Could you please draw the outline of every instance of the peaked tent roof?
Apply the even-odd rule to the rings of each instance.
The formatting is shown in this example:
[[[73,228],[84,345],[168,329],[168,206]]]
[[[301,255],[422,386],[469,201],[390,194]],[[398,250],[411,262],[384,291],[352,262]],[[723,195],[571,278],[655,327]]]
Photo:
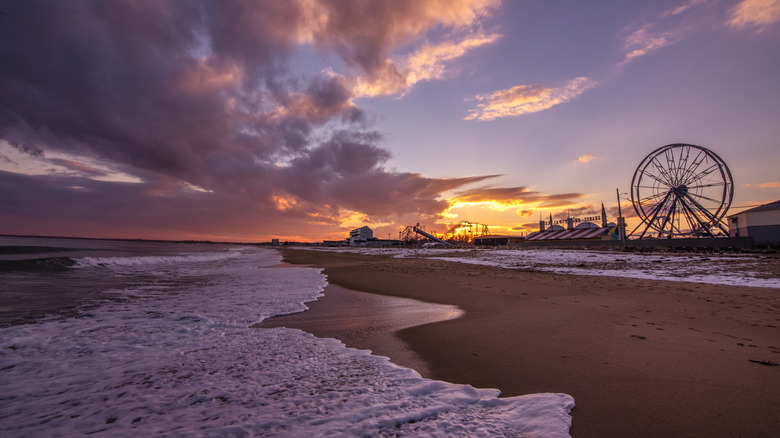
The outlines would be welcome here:
[[[611,228],[607,227],[608,228],[593,228],[566,230],[557,230],[531,233],[526,237],[525,241],[544,240],[565,240],[588,239],[596,238],[607,232]]]

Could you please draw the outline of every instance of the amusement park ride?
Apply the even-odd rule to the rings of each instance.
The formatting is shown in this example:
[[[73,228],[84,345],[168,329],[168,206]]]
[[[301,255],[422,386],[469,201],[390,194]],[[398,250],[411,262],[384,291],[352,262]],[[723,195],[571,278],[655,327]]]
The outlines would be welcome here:
[[[631,184],[631,198],[635,211],[642,222],[630,234],[645,226],[637,238],[641,239],[649,231],[657,233],[657,238],[690,237],[713,237],[720,231],[728,237],[728,230],[722,222],[733,199],[733,183],[731,173],[724,161],[713,152],[703,147],[689,144],[671,144],[657,149],[646,156],[636,169]]]
[[[451,225],[449,229],[443,236],[439,237],[427,232],[418,224],[414,226],[408,226],[399,233],[399,239],[411,243],[417,242],[421,237],[450,246],[454,244],[462,244],[471,242],[476,237],[484,236],[489,234],[488,225],[473,223],[466,221],[462,221]]]
[[[723,221],[732,201],[734,188],[731,173],[725,162],[718,155],[706,148],[696,145],[676,143],[664,146],[653,151],[642,160],[634,173],[631,183],[631,201],[640,223],[631,233],[625,233],[625,222],[620,211],[618,220],[622,241],[630,236],[637,239],[648,238],[692,238],[728,236],[729,232]],[[412,244],[424,239],[448,245],[469,243],[476,237],[489,235],[488,225],[463,221],[451,225],[445,234],[428,233],[419,224],[407,227],[399,233],[399,239]],[[618,193],[618,208],[620,209],[620,193]]]

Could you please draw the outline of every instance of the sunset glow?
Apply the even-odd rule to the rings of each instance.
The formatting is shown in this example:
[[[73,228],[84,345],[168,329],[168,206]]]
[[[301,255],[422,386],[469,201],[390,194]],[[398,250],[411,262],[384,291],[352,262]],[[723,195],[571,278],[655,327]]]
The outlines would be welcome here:
[[[352,228],[368,225],[382,239],[416,223],[441,233],[460,221],[487,225],[493,234],[533,232],[542,218],[600,214],[602,202],[610,218],[617,217],[617,193],[628,193],[633,171],[649,152],[668,143],[685,142],[710,148],[725,160],[734,176],[734,211],[780,199],[777,106],[780,96],[780,0],[667,0],[636,5],[607,2],[511,2],[495,0],[426,0],[237,2],[73,1],[44,3],[35,0],[3,4],[0,20],[0,233],[96,237],[230,240],[248,241],[344,239]],[[636,223],[628,196],[620,201],[623,214]]]

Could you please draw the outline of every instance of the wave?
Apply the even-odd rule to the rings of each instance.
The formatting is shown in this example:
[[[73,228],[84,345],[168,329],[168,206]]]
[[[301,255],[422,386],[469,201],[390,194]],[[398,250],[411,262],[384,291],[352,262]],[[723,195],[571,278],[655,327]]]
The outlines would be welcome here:
[[[242,254],[238,251],[195,253],[184,255],[158,256],[107,257],[81,257],[76,259],[74,267],[78,268],[111,267],[135,267],[151,265],[191,263],[196,262],[211,262],[224,260],[238,257]]]
[[[77,264],[77,261],[69,257],[55,257],[53,258],[40,258],[16,260],[0,260],[0,272],[25,271],[57,271],[69,269]]]
[[[238,251],[196,253],[165,256],[95,257],[54,257],[32,258],[13,260],[0,260],[0,272],[25,271],[60,271],[69,269],[84,268],[141,267],[155,265],[165,265],[204,262],[213,262],[235,258],[242,254]]]
[[[0,255],[11,255],[30,254],[34,254],[58,252],[73,251],[73,248],[58,247],[46,246],[0,246]]]

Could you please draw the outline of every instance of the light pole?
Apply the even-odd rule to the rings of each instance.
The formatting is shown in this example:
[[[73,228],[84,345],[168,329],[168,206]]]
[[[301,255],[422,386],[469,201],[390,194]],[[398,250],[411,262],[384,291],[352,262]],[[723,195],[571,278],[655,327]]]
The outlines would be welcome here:
[[[619,215],[618,220],[618,228],[621,240],[622,246],[625,251],[626,248],[626,240],[625,225],[625,221],[622,215],[622,210],[621,205],[620,194],[619,189],[616,188],[616,191]]]

